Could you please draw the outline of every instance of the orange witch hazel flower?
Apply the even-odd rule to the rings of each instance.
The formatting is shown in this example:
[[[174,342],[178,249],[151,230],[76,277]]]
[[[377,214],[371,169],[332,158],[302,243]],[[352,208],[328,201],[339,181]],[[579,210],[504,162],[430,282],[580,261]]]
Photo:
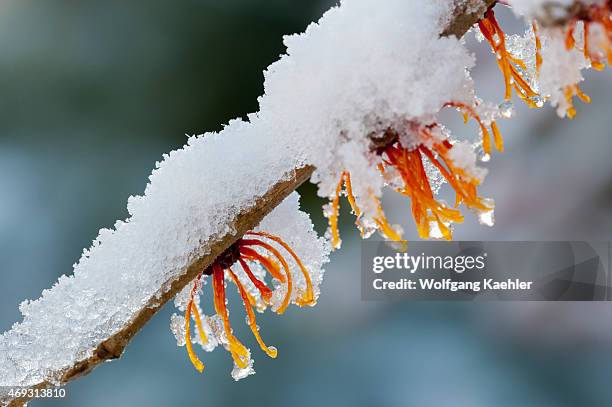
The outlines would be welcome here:
[[[299,306],[312,305],[316,303],[312,283],[308,272],[294,251],[279,237],[263,232],[248,232],[245,238],[240,239],[218,257],[213,264],[201,273],[193,284],[185,314],[185,340],[189,358],[196,369],[202,373],[204,366],[194,352],[191,337],[191,319],[194,318],[200,340],[206,343],[208,339],[203,327],[202,321],[195,298],[203,277],[208,275],[212,280],[214,308],[220,318],[227,349],[231,354],[238,371],[250,368],[250,351],[233,334],[228,314],[226,294],[226,278],[236,286],[245,308],[248,325],[261,349],[270,357],[277,358],[277,348],[267,346],[261,337],[253,307],[259,308],[273,306],[278,314],[283,314],[290,303],[293,287],[292,275],[284,255],[270,243],[278,244],[296,262],[302,273],[306,283],[305,290],[299,294],[295,302]],[[272,277],[285,286],[282,301],[275,306],[272,299],[273,292],[260,277],[256,276],[249,266],[249,262],[260,263]],[[244,274],[257,290],[261,303],[248,291],[232,268],[235,264],[239,264]]]
[[[506,46],[506,36],[496,18],[492,6],[485,13],[484,17],[478,22],[478,27],[482,35],[490,45],[492,50],[496,57],[499,68],[503,75],[505,88],[504,99],[508,102],[512,96],[512,88],[516,93],[529,107],[536,108],[542,107],[543,103],[537,92],[530,86],[529,82],[524,76],[527,71],[527,67],[524,61],[517,57],[513,56]],[[538,71],[541,64],[541,57],[539,54],[535,57],[538,59]]]
[[[520,54],[522,63],[511,58],[510,63],[515,65],[522,74],[526,65],[530,74],[522,77],[532,76],[532,89],[536,89],[541,95],[532,99],[539,107],[545,99],[555,107],[559,116],[572,119],[577,115],[573,100],[577,98],[586,103],[590,103],[592,99],[580,89],[579,84],[584,78],[581,71],[588,68],[602,70],[612,63],[612,3],[608,0],[579,0],[564,2],[549,2],[543,1],[533,2],[513,0],[494,2],[510,6],[518,16],[525,17],[530,25],[533,36],[531,44],[522,40],[510,46],[515,56]],[[501,46],[501,40],[491,39],[488,33],[498,28],[491,8],[479,24],[482,33],[492,45],[496,53]],[[515,42],[517,36],[506,37],[505,43]],[[501,68],[502,64],[502,52],[498,54]]]
[[[314,268],[308,269],[305,262],[287,242],[277,235],[259,230],[248,232],[215,259],[214,263],[200,273],[193,283],[182,295],[181,302],[176,304],[185,311],[184,318],[173,314],[171,327],[180,345],[185,345],[189,359],[195,368],[201,373],[204,369],[204,365],[196,354],[194,347],[194,342],[198,343],[206,350],[210,351],[220,344],[228,350],[234,362],[233,377],[238,380],[254,373],[250,350],[234,335],[229,315],[226,282],[230,282],[235,286],[245,311],[246,321],[258,345],[269,357],[276,358],[277,354],[276,348],[267,345],[262,338],[257,324],[255,311],[262,312],[269,307],[279,315],[283,314],[291,302],[299,306],[314,306],[317,301],[322,274],[320,267],[329,252],[323,239],[318,239],[311,228],[299,238],[291,237],[304,249],[308,249],[307,260]],[[212,286],[212,301],[215,312],[213,317],[202,317],[203,313],[200,299],[206,279]],[[305,225],[304,216],[297,218],[297,226]],[[265,282],[266,275],[272,278],[273,286]],[[195,321],[195,335],[192,340],[192,325]],[[311,249],[320,253],[310,253]]]
[[[419,236],[425,239],[432,238],[452,240],[452,223],[463,223],[464,217],[458,207],[462,204],[480,215],[482,223],[492,224],[493,202],[478,195],[477,189],[487,172],[475,165],[476,159],[473,146],[467,143],[454,143],[450,142],[444,128],[436,123],[426,124],[415,122],[409,122],[400,130],[388,128],[378,133],[373,133],[369,135],[372,164],[383,178],[386,184],[402,195],[408,197],[411,203],[411,211]],[[377,229],[386,239],[393,241],[402,241],[401,230],[389,223],[385,215],[379,198],[371,190],[368,197],[356,197],[353,191],[353,182],[349,171],[343,171],[334,194],[331,198],[326,212],[329,222],[328,236],[331,240],[333,248],[339,248],[341,242],[338,229],[339,204],[343,189],[353,212],[357,219],[356,224],[365,238]],[[483,150],[488,154],[491,149],[491,133],[497,149],[503,151],[503,141],[495,122],[491,122],[490,133],[473,107],[459,102],[449,102],[444,106],[452,106],[463,112],[466,117],[473,117],[479,124],[483,138]],[[450,205],[436,197],[437,187],[432,184],[432,175],[435,171],[452,187],[456,196],[454,205]],[[357,204],[360,200],[373,209],[371,215]]]
[[[590,61],[591,66],[597,70],[604,70],[606,62],[610,65],[612,64],[612,11],[610,2],[602,2],[604,3],[582,4],[577,2],[573,11],[574,17],[571,18],[566,28],[566,36],[565,43],[568,50],[573,49],[576,45],[576,33],[578,24],[582,22],[582,51],[586,60]]]
[[[609,1],[601,4],[596,3],[585,5],[577,2],[572,10],[573,16],[566,25],[565,30],[565,47],[569,52],[577,47],[576,40],[579,24],[582,29],[582,53],[585,59],[593,69],[601,71],[605,68],[606,61],[610,66],[612,63],[612,11]],[[567,107],[566,112],[568,118],[572,119],[576,116],[576,111],[573,105],[573,97],[576,96],[585,103],[590,103],[591,99],[581,91],[577,83],[564,86],[563,93]]]

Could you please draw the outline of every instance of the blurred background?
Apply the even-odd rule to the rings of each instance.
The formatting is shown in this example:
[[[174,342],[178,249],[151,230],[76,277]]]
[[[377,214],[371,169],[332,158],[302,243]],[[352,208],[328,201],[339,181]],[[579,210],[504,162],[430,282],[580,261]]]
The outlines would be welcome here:
[[[331,1],[239,0],[59,1],[5,0],[0,4],[0,313],[0,332],[19,320],[18,304],[26,298],[35,299],[72,266],[100,229],[128,216],[125,206],[128,195],[143,193],[148,175],[162,154],[185,144],[186,135],[220,129],[223,123],[257,109],[256,99],[262,92],[262,70],[283,52],[281,35],[301,31],[331,5]],[[234,323],[239,335],[254,351],[257,374],[237,383],[230,378],[231,355],[221,350],[201,355],[208,369],[203,376],[196,372],[168,329],[172,306],[165,307],[129,345],[124,357],[67,386],[67,399],[31,402],[33,406],[183,405],[192,406],[309,406],[313,405],[388,406],[452,405],[457,406],[604,406],[612,404],[612,305],[605,303],[377,303],[360,301],[360,243],[351,227],[352,217],[344,210],[344,249],[332,255],[317,308],[303,310],[289,309],[283,318],[268,314],[258,317],[265,340],[280,349],[277,361],[261,353],[246,328]],[[589,75],[583,88],[594,100],[588,108],[577,102],[578,116],[572,121],[558,119],[550,107],[534,113],[519,106],[514,120],[501,123],[508,152],[494,156],[481,194],[497,200],[495,228],[482,227],[472,218],[455,230],[457,240],[550,240],[587,239],[610,240],[612,232],[612,140],[611,129],[612,76],[609,70]],[[485,44],[469,41],[480,63],[474,72],[482,98],[493,101],[502,99],[502,79]],[[390,194],[384,201],[392,221],[405,223],[409,238],[416,238],[408,214],[409,203]],[[313,186],[303,186],[303,208],[310,212],[319,232],[325,227]],[[448,122],[459,134],[476,134],[473,128],[460,126],[458,115],[449,112]],[[501,11],[503,23],[509,32],[521,30],[518,22]]]

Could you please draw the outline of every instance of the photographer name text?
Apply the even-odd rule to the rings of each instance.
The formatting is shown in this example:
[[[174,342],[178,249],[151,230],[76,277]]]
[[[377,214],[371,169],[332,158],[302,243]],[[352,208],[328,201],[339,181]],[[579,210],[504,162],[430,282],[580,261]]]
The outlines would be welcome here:
[[[483,291],[528,290],[532,288],[533,281],[522,280],[517,278],[510,278],[503,280],[496,280],[492,278],[486,278],[482,275],[486,270],[487,252],[474,256],[435,256],[422,254],[418,255],[403,253],[397,253],[392,256],[377,256],[372,259],[372,272],[379,277],[372,280],[372,287],[376,290],[415,290],[438,291],[467,291],[478,292]],[[455,275],[456,279],[448,277],[444,278],[440,275],[443,271],[447,275]],[[402,278],[402,273],[410,275]],[[480,273],[479,277],[473,274]],[[463,276],[464,273],[470,273]]]

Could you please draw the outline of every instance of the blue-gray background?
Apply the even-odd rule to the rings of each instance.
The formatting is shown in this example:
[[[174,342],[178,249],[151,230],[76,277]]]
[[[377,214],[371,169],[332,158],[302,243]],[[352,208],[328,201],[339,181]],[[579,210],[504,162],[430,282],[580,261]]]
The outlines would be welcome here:
[[[330,4],[324,1],[252,0],[47,1],[4,0],[0,7],[0,331],[21,318],[16,307],[24,298],[35,298],[71,267],[99,230],[126,216],[125,203],[129,195],[143,192],[148,174],[162,153],[181,146],[187,134],[219,129],[227,120],[257,110],[256,98],[262,91],[262,70],[282,53],[281,35],[301,31]],[[527,304],[364,303],[360,299],[359,246],[349,213],[343,213],[345,246],[332,257],[318,307],[259,317],[265,339],[280,349],[278,360],[270,360],[259,351],[244,328],[235,323],[240,335],[255,351],[257,375],[235,384],[229,375],[231,357],[221,349],[203,356],[208,371],[198,376],[168,330],[170,307],[159,313],[131,343],[124,357],[69,385],[67,400],[31,403],[35,406],[180,405],[229,406],[385,405],[537,406],[610,405],[612,401],[612,309],[609,304]],[[508,152],[494,157],[482,194],[497,199],[497,225],[490,230],[471,220],[457,227],[456,238],[477,240],[610,239],[612,228],[612,146],[610,108],[612,97],[612,76],[609,71],[590,75],[584,89],[595,101],[588,109],[578,103],[578,116],[575,121],[559,120],[549,108],[535,113],[521,108],[515,121],[502,123]],[[470,41],[482,64],[475,71],[482,97],[498,100],[502,94],[502,80],[485,45]],[[415,238],[408,215],[408,203],[390,194],[384,202],[393,221],[405,221],[409,239]],[[322,231],[320,203],[309,186],[303,188],[305,206]],[[457,126],[458,117],[447,115],[457,132],[473,133],[476,129]],[[516,29],[516,22],[507,20],[504,26]]]

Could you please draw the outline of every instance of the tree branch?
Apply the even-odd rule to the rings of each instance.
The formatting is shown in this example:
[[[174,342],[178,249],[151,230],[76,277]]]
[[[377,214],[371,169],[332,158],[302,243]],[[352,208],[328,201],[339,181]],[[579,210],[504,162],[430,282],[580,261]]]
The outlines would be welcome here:
[[[163,305],[170,300],[190,282],[194,280],[200,271],[209,266],[215,259],[219,255],[233,244],[246,232],[256,227],[262,219],[311,176],[314,170],[311,165],[294,170],[292,174],[286,174],[285,180],[279,181],[264,195],[257,200],[255,205],[242,211],[233,221],[236,226],[236,233],[226,235],[215,241],[206,243],[210,250],[209,254],[200,257],[185,268],[179,277],[162,285],[157,294],[150,299],[147,305],[134,314],[131,320],[126,324],[124,328],[114,334],[108,339],[98,345],[92,356],[84,360],[76,361],[74,365],[54,375],[54,377],[61,377],[60,382],[64,384],[88,373],[102,362],[119,358],[129,342],[135,335]],[[456,4],[455,12],[452,19],[442,34],[444,36],[454,35],[460,39],[479,19],[486,10],[496,0],[458,0]],[[2,405],[8,402],[8,406],[23,406],[29,399],[27,398],[0,399]],[[52,383],[45,381],[33,386],[33,390],[53,387]]]
[[[452,19],[449,23],[446,29],[442,32],[441,36],[449,36],[453,35],[460,39],[474,24],[478,22],[488,8],[494,5],[497,0],[480,0],[476,1],[470,0],[456,0]]]

